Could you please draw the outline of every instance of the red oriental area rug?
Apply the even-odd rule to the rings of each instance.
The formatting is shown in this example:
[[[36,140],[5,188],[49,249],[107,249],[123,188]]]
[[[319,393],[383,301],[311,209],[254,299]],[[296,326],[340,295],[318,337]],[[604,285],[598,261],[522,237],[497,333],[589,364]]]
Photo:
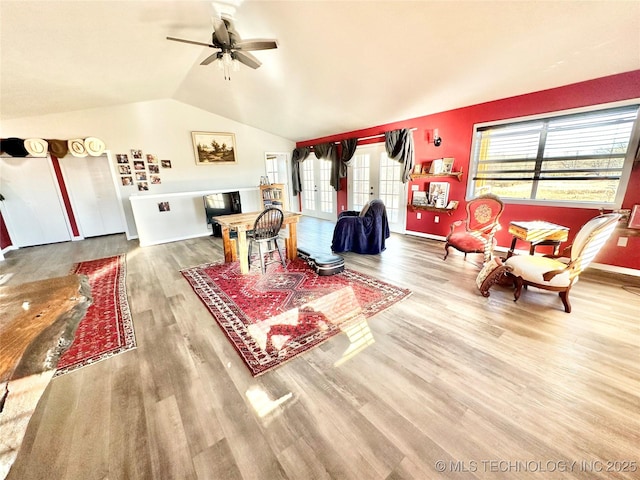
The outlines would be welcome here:
[[[368,318],[382,311],[410,294],[409,290],[399,288],[361,273],[347,269],[333,276],[319,276],[302,259],[295,259],[284,268],[279,264],[271,265],[264,276],[258,272],[242,275],[239,269],[239,263],[205,264],[180,271],[213,316],[254,376],[262,374],[325,341],[364,317]]]
[[[136,347],[134,330],[127,298],[125,281],[126,273],[125,254],[111,257],[83,262],[76,264],[69,273],[88,276],[93,302],[89,307],[85,316],[79,324],[72,344],[59,360],[55,376],[61,375]]]

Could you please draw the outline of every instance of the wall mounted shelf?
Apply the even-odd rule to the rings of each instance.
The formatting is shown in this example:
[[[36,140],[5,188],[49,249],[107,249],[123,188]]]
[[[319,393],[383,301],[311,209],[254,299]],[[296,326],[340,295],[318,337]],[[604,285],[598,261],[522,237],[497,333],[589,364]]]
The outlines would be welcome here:
[[[452,215],[453,213],[457,208],[457,206],[454,208],[441,208],[430,206],[425,206],[413,205],[409,204],[408,206],[409,210],[414,211],[427,211],[447,213],[448,215]]]
[[[460,181],[463,174],[463,172],[455,172],[439,174],[431,174],[427,173],[415,174],[410,174],[411,181],[419,178],[441,178],[445,177],[456,178]]]

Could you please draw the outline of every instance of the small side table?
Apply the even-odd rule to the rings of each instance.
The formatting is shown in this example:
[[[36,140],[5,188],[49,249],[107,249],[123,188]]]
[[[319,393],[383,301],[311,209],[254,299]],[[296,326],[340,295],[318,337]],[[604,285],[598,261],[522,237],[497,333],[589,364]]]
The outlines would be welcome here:
[[[525,241],[530,243],[530,254],[533,255],[537,246],[550,245],[554,245],[554,254],[558,253],[560,244],[568,239],[569,227],[563,226],[544,221],[515,221],[510,223],[508,231],[513,237],[512,242],[507,257],[512,256],[518,239]]]

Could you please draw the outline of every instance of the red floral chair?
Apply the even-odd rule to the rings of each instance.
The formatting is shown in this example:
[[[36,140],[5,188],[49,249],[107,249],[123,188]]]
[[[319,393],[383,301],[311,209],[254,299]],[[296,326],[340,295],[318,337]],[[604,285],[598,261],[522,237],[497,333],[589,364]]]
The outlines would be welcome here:
[[[465,257],[469,253],[484,253],[484,263],[490,260],[495,242],[494,236],[496,231],[500,229],[499,219],[504,209],[504,203],[496,196],[492,194],[485,194],[469,201],[466,206],[467,216],[466,220],[459,220],[452,223],[450,232],[446,239],[444,261],[449,253],[449,246],[464,253]]]

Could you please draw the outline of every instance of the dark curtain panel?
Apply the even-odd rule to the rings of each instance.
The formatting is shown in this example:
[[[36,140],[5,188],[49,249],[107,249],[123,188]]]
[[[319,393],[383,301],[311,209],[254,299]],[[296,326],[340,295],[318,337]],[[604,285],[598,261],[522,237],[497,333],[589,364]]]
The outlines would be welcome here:
[[[386,151],[389,157],[403,164],[402,179],[403,183],[407,183],[413,170],[414,162],[414,150],[413,139],[411,131],[407,129],[400,129],[385,133],[385,143]]]
[[[299,164],[303,162],[310,154],[310,147],[300,147],[294,149],[292,153],[292,187],[293,195],[296,196],[302,191],[302,187],[300,175]]]
[[[353,138],[351,139],[345,139],[340,142],[341,149],[340,162],[340,177],[342,178],[346,177],[347,170],[347,166],[351,165],[351,160],[355,154],[358,138]]]
[[[340,161],[335,143],[331,142],[316,145],[313,145],[313,150],[316,158],[320,159],[324,158],[331,162],[331,171],[330,184],[336,191],[340,190]]]

